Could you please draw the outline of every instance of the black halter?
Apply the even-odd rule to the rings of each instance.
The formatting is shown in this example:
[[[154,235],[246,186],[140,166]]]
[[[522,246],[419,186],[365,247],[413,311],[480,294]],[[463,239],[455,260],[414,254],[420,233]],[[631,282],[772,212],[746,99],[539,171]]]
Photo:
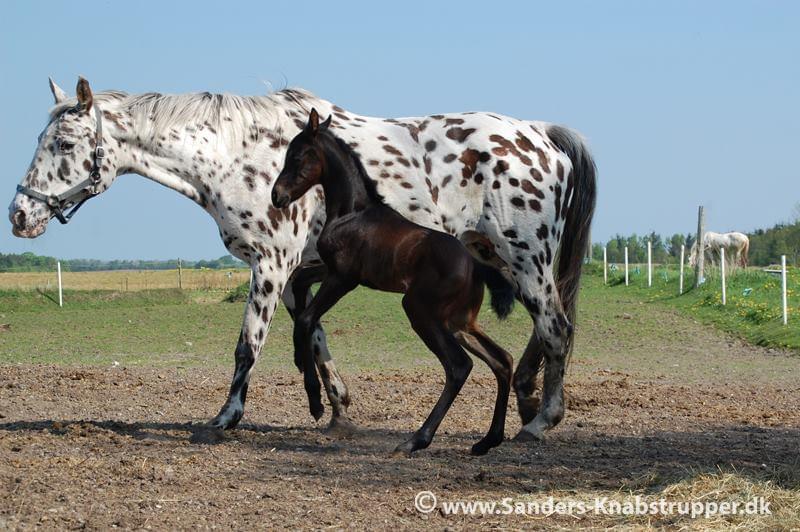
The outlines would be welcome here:
[[[67,224],[72,217],[85,202],[99,193],[98,186],[101,180],[100,170],[105,153],[102,142],[102,113],[96,103],[94,107],[97,125],[95,135],[95,146],[93,154],[92,166],[88,178],[80,182],[66,191],[56,195],[47,195],[22,185],[17,185],[17,191],[30,197],[45,202],[51,209],[51,218],[55,217],[63,224]],[[70,212],[65,211],[71,207]]]

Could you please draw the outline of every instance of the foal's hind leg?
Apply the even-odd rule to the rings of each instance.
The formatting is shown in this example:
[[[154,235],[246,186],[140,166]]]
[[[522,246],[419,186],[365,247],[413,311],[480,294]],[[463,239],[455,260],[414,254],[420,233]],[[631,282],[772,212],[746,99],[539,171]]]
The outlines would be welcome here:
[[[439,359],[445,370],[446,379],[444,388],[436,404],[421,428],[407,441],[396,447],[395,452],[409,455],[415,451],[429,446],[437,429],[466,380],[472,368],[472,361],[453,336],[439,321],[433,319],[427,304],[422,301],[417,301],[415,297],[409,293],[403,299],[403,307],[414,330],[428,347]]]
[[[474,445],[471,450],[473,455],[483,455],[490,449],[500,444],[503,440],[506,415],[511,385],[513,362],[512,357],[481,330],[475,326],[468,331],[460,331],[455,335],[461,345],[476,356],[486,362],[496,377],[498,388],[493,416],[489,431],[484,438]]]

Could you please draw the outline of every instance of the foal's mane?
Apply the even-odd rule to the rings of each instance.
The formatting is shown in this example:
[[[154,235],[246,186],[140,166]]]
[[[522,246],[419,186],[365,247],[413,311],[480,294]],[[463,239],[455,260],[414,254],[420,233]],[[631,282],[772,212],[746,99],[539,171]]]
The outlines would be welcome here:
[[[329,130],[322,133],[334,141],[337,147],[352,163],[359,177],[363,183],[369,198],[382,204],[386,204],[383,196],[379,193],[375,184],[370,178],[358,155],[349,144]]]

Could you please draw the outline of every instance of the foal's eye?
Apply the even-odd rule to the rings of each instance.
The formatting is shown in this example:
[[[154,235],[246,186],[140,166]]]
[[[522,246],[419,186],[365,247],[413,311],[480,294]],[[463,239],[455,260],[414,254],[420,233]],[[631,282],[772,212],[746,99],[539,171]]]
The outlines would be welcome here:
[[[76,144],[68,141],[61,140],[63,141],[59,141],[59,150],[63,153],[67,153],[73,150]]]

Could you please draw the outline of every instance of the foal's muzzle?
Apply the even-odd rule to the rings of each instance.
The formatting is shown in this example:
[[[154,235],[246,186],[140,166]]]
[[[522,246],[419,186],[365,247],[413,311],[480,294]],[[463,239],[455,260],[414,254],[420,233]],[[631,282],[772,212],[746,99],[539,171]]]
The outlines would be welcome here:
[[[284,208],[288,206],[291,200],[290,196],[287,193],[278,191],[277,189],[273,188],[272,193],[272,200],[273,206],[280,209]]]

